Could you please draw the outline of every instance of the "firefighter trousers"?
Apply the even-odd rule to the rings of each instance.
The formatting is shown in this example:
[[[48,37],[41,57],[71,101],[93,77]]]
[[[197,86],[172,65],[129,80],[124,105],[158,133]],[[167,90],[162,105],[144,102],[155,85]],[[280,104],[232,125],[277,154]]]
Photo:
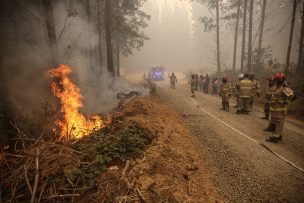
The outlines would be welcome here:
[[[239,97],[237,100],[237,110],[239,111],[243,110],[247,111],[249,110],[250,100],[251,100],[250,97]]]
[[[275,125],[275,130],[273,136],[276,137],[282,136],[283,130],[286,114],[288,112],[284,111],[271,111],[271,118],[270,123]]]

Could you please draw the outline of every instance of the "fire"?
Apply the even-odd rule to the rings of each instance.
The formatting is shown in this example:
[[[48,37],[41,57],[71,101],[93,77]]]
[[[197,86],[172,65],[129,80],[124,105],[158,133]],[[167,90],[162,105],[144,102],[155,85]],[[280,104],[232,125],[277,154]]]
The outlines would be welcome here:
[[[63,115],[63,119],[56,121],[56,125],[60,130],[60,137],[66,139],[79,139],[83,137],[87,136],[96,130],[103,128],[104,124],[100,117],[96,115],[92,116],[85,116],[81,114],[79,110],[83,105],[83,98],[78,87],[74,84],[68,76],[72,73],[72,69],[68,65],[60,64],[58,68],[53,68],[47,72],[48,76],[52,79],[50,84],[53,94],[59,99],[60,103],[60,111]]]

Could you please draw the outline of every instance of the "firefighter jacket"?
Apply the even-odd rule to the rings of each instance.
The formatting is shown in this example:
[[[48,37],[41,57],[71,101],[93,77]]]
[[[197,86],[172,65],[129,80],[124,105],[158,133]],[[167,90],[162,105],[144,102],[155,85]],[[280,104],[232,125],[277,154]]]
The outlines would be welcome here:
[[[244,78],[244,79],[240,81],[238,86],[237,89],[237,95],[241,98],[247,98],[251,97],[252,87],[252,81],[247,78]]]
[[[269,86],[269,84],[266,89],[265,96],[265,103],[269,103],[270,105],[271,101],[271,98],[273,94],[276,90],[276,85]]]
[[[287,111],[287,106],[289,102],[293,99],[294,95],[293,91],[286,85],[285,86],[284,84],[279,87],[277,87],[273,94],[271,98],[271,103],[270,110],[273,111],[278,112]]]
[[[220,95],[223,96],[230,96],[231,94],[231,87],[230,83],[226,82],[228,83],[222,83],[220,87]]]
[[[236,82],[235,83],[235,84],[233,88],[233,92],[235,96],[238,96],[239,92],[239,89],[240,81],[244,79],[240,79]]]
[[[252,85],[251,96],[256,96],[258,92],[259,94],[260,92],[260,84],[258,80],[257,79],[253,79],[252,81]]]

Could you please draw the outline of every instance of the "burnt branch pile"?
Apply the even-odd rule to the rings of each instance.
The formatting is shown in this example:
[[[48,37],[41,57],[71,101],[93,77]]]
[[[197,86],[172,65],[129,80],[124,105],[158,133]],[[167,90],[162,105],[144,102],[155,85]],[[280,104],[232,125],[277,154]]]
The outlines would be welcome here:
[[[71,140],[67,141],[59,140],[55,133],[44,128],[38,136],[33,136],[28,129],[25,130],[19,126],[22,122],[15,122],[13,125],[16,131],[15,142],[9,149],[2,152],[0,162],[1,177],[0,182],[0,202],[69,202],[84,200],[104,202],[110,200],[117,202],[127,202],[136,199],[140,200],[142,195],[140,191],[133,187],[126,174],[129,167],[127,161],[141,156],[143,152],[155,137],[154,134],[137,123],[126,121],[127,114],[123,112],[113,113],[112,122],[102,129],[93,133],[89,136],[80,140]],[[117,169],[114,175],[109,172],[114,165]],[[51,129],[49,125],[41,125],[46,126]],[[126,170],[122,170],[126,166]]]
[[[72,168],[78,168],[81,164],[79,158],[80,153],[66,145],[68,144],[43,141],[42,138],[38,140],[28,138],[24,137],[17,140],[23,144],[20,148],[10,153],[7,151],[2,153],[3,158],[0,163],[1,171],[1,192],[2,202],[18,202],[22,201],[39,202],[43,202],[55,199],[63,199],[67,197],[72,198],[80,195],[76,193],[77,189],[77,182],[73,183],[66,174],[65,170],[69,170]]]

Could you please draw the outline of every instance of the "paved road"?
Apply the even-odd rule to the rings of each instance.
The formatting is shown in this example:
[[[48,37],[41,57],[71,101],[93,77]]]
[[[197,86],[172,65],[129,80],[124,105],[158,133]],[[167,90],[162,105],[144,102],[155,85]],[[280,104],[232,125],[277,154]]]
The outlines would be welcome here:
[[[298,170],[270,152],[264,147],[259,144],[265,145],[274,152],[292,162],[302,169],[304,168],[304,126],[289,121],[286,125],[282,144],[274,144],[266,142],[265,139],[269,134],[262,131],[267,125],[267,121],[260,119],[264,115],[259,111],[255,111],[248,115],[237,115],[232,107],[230,112],[221,111],[221,102],[219,97],[198,93],[195,98],[191,100],[189,87],[178,85],[175,90],[170,89],[168,82],[159,82],[157,85],[157,91],[159,95],[169,103],[182,115],[192,132],[194,141],[199,145],[211,178],[222,195],[226,198],[227,202],[304,202],[304,173]]]

